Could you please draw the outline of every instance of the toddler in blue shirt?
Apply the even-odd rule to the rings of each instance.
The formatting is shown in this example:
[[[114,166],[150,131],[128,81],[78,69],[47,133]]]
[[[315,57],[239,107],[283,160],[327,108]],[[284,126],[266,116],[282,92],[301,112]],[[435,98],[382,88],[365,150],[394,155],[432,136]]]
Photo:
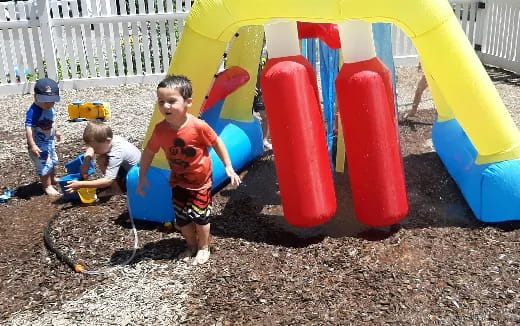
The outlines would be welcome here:
[[[34,102],[29,108],[26,114],[25,127],[27,143],[29,154],[36,168],[37,173],[40,178],[43,189],[47,195],[55,196],[60,195],[53,185],[56,184],[55,173],[55,168],[59,162],[55,148],[55,141],[60,141],[62,136],[60,132],[54,128],[55,112],[54,104],[60,101],[59,90],[58,84],[53,80],[48,78],[44,78],[37,81],[34,88]]]

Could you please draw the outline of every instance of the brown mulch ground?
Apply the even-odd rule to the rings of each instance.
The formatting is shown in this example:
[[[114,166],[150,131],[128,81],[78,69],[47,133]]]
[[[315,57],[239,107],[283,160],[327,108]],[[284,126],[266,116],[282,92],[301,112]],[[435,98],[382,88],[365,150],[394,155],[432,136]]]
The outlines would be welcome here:
[[[346,174],[337,174],[338,217],[325,225],[311,229],[295,229],[284,223],[278,195],[272,155],[267,154],[243,173],[243,184],[237,189],[223,189],[214,199],[217,212],[212,225],[214,248],[210,263],[202,268],[202,277],[188,299],[188,325],[373,325],[377,324],[414,325],[438,324],[449,325],[520,325],[520,222],[487,225],[477,221],[431,146],[431,127],[435,117],[434,109],[420,109],[418,116],[400,123],[400,134],[410,206],[410,215],[394,228],[368,229],[356,222],[353,216]],[[80,260],[91,270],[123,262],[131,254],[132,242],[125,196],[116,196],[107,202],[86,206],[50,201],[33,182],[32,169],[24,153],[3,166],[0,172],[4,185],[18,184],[17,197],[0,207],[0,321],[6,320],[15,311],[48,309],[110,280],[104,277],[74,273],[43,245],[43,229],[55,213],[59,217],[52,225],[52,235],[57,247]],[[158,225],[140,222],[138,226],[141,246],[134,261],[154,260],[175,264],[174,256],[183,248],[181,238]],[[79,154],[77,147],[61,148],[63,163]]]

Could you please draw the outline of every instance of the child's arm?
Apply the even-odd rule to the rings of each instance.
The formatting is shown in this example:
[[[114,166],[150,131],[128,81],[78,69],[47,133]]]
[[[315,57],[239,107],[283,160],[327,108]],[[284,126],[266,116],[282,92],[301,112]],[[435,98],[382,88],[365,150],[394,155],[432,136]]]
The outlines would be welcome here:
[[[141,159],[139,165],[139,179],[136,191],[142,196],[145,196],[145,192],[143,188],[144,185],[146,188],[150,188],[150,186],[146,177],[147,172],[152,162],[155,155],[155,153],[150,150],[146,148],[145,148],[141,156]]]
[[[83,162],[80,168],[80,172],[83,178],[87,178],[85,177],[88,176],[88,171],[90,167],[90,165],[95,153],[93,148],[89,146],[87,146],[84,155]]]
[[[56,125],[56,120],[55,118],[54,125],[54,133],[56,140],[56,142],[62,142],[64,139],[63,134],[58,128]],[[56,106],[54,106],[53,111],[56,112]]]
[[[38,157],[40,156],[41,151],[34,141],[32,127],[28,126],[25,127],[26,131],[27,145],[29,150],[32,154],[33,156]]]
[[[81,188],[105,188],[110,187],[115,180],[114,179],[100,178],[101,179],[91,180],[81,180],[69,181],[65,187],[68,193],[72,193],[76,191]]]
[[[218,137],[213,147],[215,151],[223,163],[225,168],[226,173],[230,179],[232,185],[236,186],[240,184],[241,180],[234,170],[226,148],[224,144],[219,137]]]

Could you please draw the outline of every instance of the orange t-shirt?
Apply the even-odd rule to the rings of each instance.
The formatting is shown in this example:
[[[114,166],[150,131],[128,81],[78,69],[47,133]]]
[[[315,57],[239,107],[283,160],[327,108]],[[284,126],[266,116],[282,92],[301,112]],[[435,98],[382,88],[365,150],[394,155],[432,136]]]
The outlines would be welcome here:
[[[164,120],[156,125],[151,137],[148,142],[146,148],[152,152],[157,153],[161,147],[165,153],[167,159],[171,170],[170,183],[171,187],[179,186],[186,189],[193,190],[209,189],[212,185],[212,171],[211,160],[209,154],[209,149],[216,141],[218,136],[212,128],[204,121],[189,114],[187,124],[178,130],[172,129],[168,123]]]

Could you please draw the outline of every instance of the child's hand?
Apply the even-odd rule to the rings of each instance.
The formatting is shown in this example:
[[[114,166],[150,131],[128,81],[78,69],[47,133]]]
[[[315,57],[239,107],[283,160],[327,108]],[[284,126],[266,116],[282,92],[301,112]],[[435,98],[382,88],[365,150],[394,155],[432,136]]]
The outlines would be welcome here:
[[[58,130],[55,132],[56,140],[57,142],[61,142],[63,139],[63,134],[59,131]]]
[[[237,174],[231,166],[225,168],[225,171],[227,175],[230,179],[231,185],[236,186],[240,185],[241,181],[240,177]]]
[[[81,185],[79,181],[68,181],[66,186],[65,187],[67,193],[71,194],[75,192],[80,188],[81,188]]]
[[[30,147],[30,151],[33,156],[38,158],[40,157],[40,153],[42,152],[38,146],[36,145],[34,145]]]
[[[80,174],[83,179],[87,179],[89,175],[88,172],[88,167],[84,167],[83,164],[80,168]]]
[[[88,178],[88,174],[90,166],[90,161],[85,160],[80,167],[80,173],[83,179],[84,179]]]
[[[144,179],[139,179],[139,180],[136,191],[139,195],[144,197],[146,194],[146,193],[143,187],[150,188],[150,186],[147,179],[146,178]]]

